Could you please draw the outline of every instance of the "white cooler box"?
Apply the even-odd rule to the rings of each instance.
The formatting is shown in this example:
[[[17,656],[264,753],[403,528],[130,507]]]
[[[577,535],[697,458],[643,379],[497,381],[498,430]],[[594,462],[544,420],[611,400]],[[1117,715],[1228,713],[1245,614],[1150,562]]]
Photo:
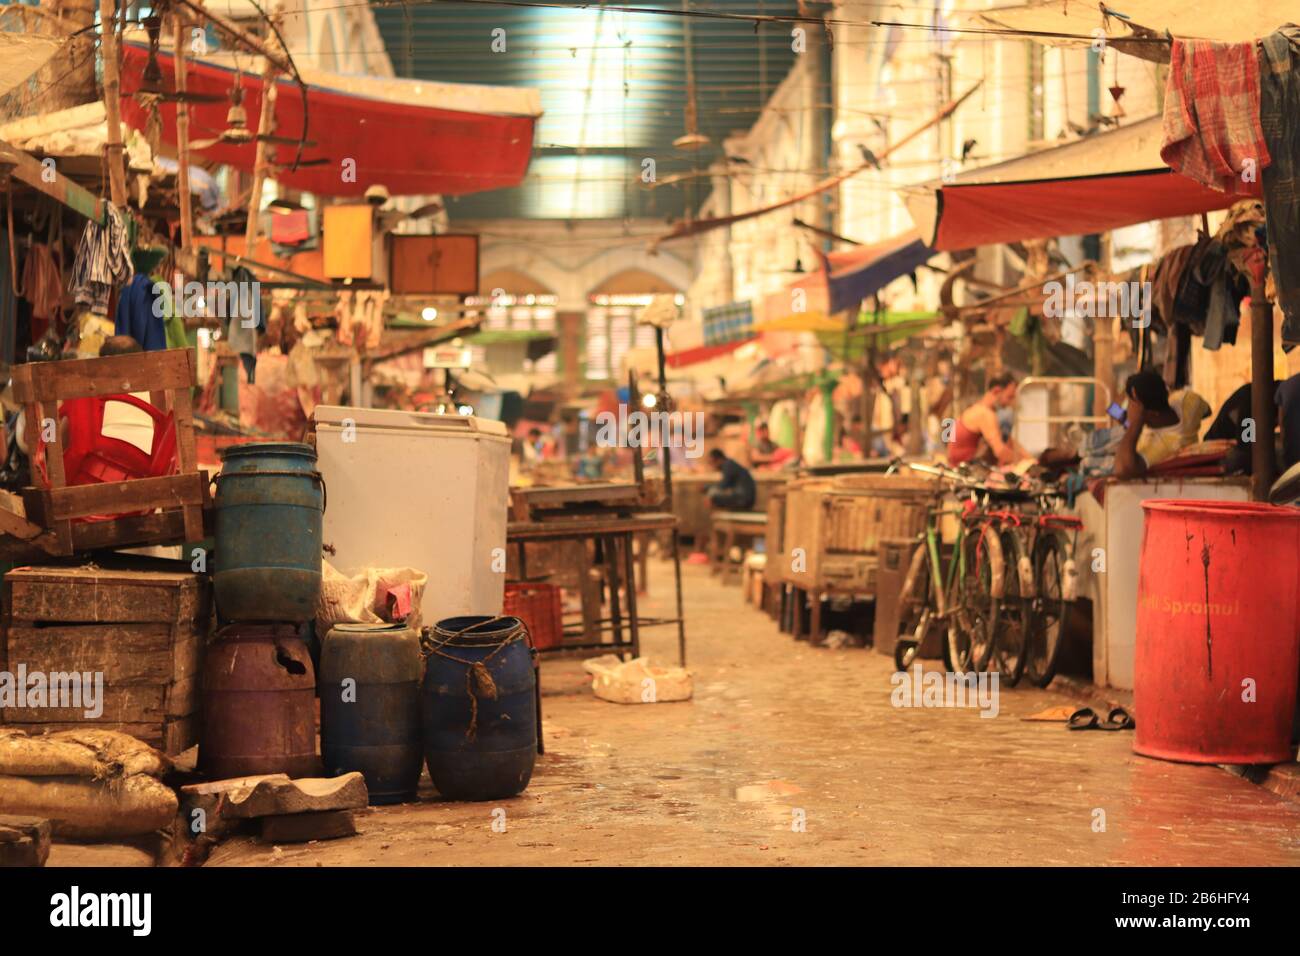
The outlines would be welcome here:
[[[413,567],[429,575],[421,604],[423,624],[431,626],[445,617],[469,614],[500,615],[505,577],[503,570],[506,542],[510,440],[503,422],[472,417],[318,405],[314,413],[318,467],[325,480],[328,499],[323,524],[323,542],[334,550],[324,558],[345,575],[370,567]]]

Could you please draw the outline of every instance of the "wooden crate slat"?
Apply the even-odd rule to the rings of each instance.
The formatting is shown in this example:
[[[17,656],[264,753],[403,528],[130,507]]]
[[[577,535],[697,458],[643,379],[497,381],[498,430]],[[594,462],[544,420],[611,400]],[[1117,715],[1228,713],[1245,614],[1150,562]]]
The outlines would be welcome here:
[[[50,503],[49,514],[54,521],[92,515],[125,512],[143,509],[192,505],[201,506],[203,502],[203,477],[197,474],[183,474],[165,477],[137,479],[128,481],[51,488],[44,492]]]
[[[96,726],[100,721],[161,722],[165,715],[165,706],[168,688],[162,685],[136,685],[118,686],[106,680],[103,688],[101,716],[94,719],[85,717],[85,707],[21,707],[5,708],[5,722],[12,724],[44,723],[54,721],[80,721],[83,727]]]
[[[16,624],[9,631],[8,656],[14,667],[24,663],[29,671],[95,673],[110,674],[115,685],[167,685],[193,674],[197,656],[193,651],[194,640],[173,645],[172,628],[166,624],[151,624],[45,627],[35,627]]]
[[[165,718],[162,722],[130,722],[102,720],[93,722],[80,721],[54,721],[24,724],[21,729],[30,734],[40,734],[71,730],[85,730],[89,725],[97,729],[115,731],[128,734],[171,755],[179,754],[194,745],[198,739],[199,715],[195,713],[189,715]]]
[[[171,349],[96,358],[21,364],[12,369],[14,399],[22,404],[145,391],[156,391],[189,388],[196,383],[191,349]]]
[[[9,593],[8,612],[15,622],[102,623],[134,623],[163,622],[176,625],[188,625],[207,613],[207,591],[195,576],[164,572],[116,572],[99,569],[68,568],[64,569],[16,569],[5,576]]]

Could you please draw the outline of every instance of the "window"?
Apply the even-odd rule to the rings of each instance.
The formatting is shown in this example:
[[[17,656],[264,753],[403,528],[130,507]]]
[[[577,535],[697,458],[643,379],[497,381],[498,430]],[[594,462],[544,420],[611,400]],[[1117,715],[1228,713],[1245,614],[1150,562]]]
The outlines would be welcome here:
[[[597,295],[591,297],[592,305],[587,314],[586,331],[586,379],[607,382],[620,377],[620,365],[627,351],[634,348],[655,347],[655,332],[653,326],[636,324],[636,319],[653,298],[652,295],[625,295]]]
[[[558,297],[551,295],[531,295],[499,295],[494,299],[488,296],[472,296],[465,300],[465,319],[484,315],[483,330],[490,332],[530,332],[554,335],[556,327],[556,305]],[[536,360],[524,360],[523,371],[549,375],[554,374],[558,367],[557,349]],[[477,364],[484,359],[477,351],[474,360]],[[481,351],[483,346],[474,346]]]

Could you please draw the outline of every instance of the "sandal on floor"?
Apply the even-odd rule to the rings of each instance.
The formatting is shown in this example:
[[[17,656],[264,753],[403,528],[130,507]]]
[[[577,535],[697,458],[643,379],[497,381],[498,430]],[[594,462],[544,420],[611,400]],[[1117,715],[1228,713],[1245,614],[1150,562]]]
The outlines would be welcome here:
[[[1135,720],[1123,707],[1116,707],[1110,710],[1106,720],[1099,725],[1099,729],[1109,731],[1130,730],[1135,728]]]
[[[1099,728],[1099,717],[1091,707],[1085,707],[1077,710],[1069,716],[1066,728],[1072,731],[1094,729]]]

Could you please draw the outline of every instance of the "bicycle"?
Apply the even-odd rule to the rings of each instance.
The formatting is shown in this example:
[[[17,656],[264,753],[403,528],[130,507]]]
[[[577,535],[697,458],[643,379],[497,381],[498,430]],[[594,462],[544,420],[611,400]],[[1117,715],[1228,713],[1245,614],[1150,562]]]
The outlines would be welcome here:
[[[1077,572],[1073,556],[1082,522],[1078,517],[1058,513],[1054,507],[1061,497],[1056,489],[1045,489],[1037,494],[1038,510],[1033,516],[1031,625],[1026,650],[1026,675],[1038,687],[1047,687],[1056,673],[1062,637],[1065,631],[1069,610],[1077,595]]]
[[[895,648],[895,666],[902,671],[911,665],[932,625],[939,623],[945,625],[944,661],[949,670],[956,672],[983,671],[993,656],[997,643],[996,621],[1003,583],[1003,560],[1000,537],[977,497],[977,491],[987,491],[966,472],[938,466],[911,464],[911,469],[942,478],[935,498],[939,500],[947,490],[945,484],[969,489],[972,496],[959,507],[939,505],[927,509],[926,526],[910,563],[900,597],[900,635]],[[958,515],[959,521],[952,549],[945,566],[940,522],[947,515]]]

